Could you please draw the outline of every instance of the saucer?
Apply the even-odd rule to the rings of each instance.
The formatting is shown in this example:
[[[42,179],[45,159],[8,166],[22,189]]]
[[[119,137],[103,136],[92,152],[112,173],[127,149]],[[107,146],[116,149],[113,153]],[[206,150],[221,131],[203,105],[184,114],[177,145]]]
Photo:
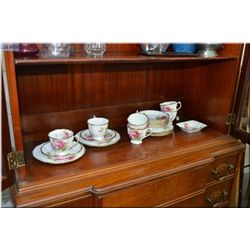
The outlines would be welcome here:
[[[63,155],[56,155],[50,144],[50,142],[45,142],[35,147],[33,151],[32,152],[33,157],[40,161],[47,163],[54,164],[61,164],[70,162],[74,161],[78,159],[84,155],[86,150],[84,146],[77,142],[72,142],[76,145],[71,146],[71,147],[67,154],[62,156]]]
[[[68,157],[69,156],[73,156],[77,154],[81,151],[81,148],[78,142],[73,141],[72,144],[66,152],[65,150],[65,154],[61,155],[62,154],[57,154],[55,150],[53,150],[53,149],[50,142],[44,143],[40,148],[41,153],[45,156],[50,158],[54,158],[59,159],[57,158],[63,159]]]
[[[104,138],[104,140],[100,141],[95,140],[90,133],[89,129],[85,129],[87,130],[83,130],[77,133],[76,135],[79,139],[79,142],[83,143],[85,145],[93,147],[104,147],[112,145],[116,143],[120,140],[120,136],[118,132],[114,131],[115,130],[108,129],[106,134]]]
[[[170,124],[164,128],[160,129],[159,128],[155,129],[150,128],[152,129],[150,129],[152,133],[151,136],[164,136],[168,135],[172,133],[174,129],[174,127],[171,123],[171,126]]]

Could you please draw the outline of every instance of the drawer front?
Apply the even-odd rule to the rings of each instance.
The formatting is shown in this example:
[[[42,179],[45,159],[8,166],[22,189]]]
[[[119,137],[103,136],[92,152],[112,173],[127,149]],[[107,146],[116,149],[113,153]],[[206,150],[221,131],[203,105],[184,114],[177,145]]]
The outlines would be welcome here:
[[[237,162],[238,160],[239,154],[235,154],[231,155],[223,156],[216,157],[215,162],[211,164],[211,173],[210,175],[209,182],[218,181],[229,178],[235,173],[235,170],[237,166]]]
[[[93,199],[93,197],[91,196],[87,196],[85,197],[81,197],[65,201],[55,203],[48,206],[47,207],[64,208],[90,208],[94,206]]]
[[[204,198],[205,196],[205,191],[204,193],[194,196],[190,198],[185,199],[181,201],[174,203],[173,204],[164,206],[164,207],[177,208],[200,208],[205,207],[206,203]]]
[[[233,180],[232,179],[228,179],[230,180],[223,181],[217,184],[207,187],[206,192],[205,198],[206,202],[206,207],[225,207],[229,205],[230,194],[231,192]]]
[[[205,188],[205,186],[209,172],[209,165],[206,166],[198,167],[194,169],[177,174],[171,175],[148,181],[143,184],[134,186],[112,193],[96,198],[100,200],[99,201],[100,206],[107,207],[155,207],[194,192]]]

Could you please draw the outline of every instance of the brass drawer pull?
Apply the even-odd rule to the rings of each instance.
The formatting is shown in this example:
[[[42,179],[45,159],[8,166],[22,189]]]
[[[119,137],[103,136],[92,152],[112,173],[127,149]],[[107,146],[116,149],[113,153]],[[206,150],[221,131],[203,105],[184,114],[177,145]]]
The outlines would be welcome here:
[[[228,175],[232,174],[234,171],[235,167],[234,165],[230,163],[231,164],[229,164],[224,163],[219,165],[214,169],[212,171],[212,175],[218,180],[222,180],[228,177]]]
[[[234,171],[235,167],[233,164],[228,164],[228,168],[230,174],[231,173]]]
[[[223,191],[222,193],[223,199],[224,201],[229,195],[227,191]]]
[[[219,174],[219,172],[217,170],[213,169],[212,174],[218,178],[220,177]]]
[[[207,195],[206,199],[212,206],[214,203],[214,201],[208,196]]]
[[[215,207],[227,200],[229,196],[229,193],[226,191],[216,191],[211,194],[209,194],[206,198],[206,200],[210,205],[211,206]]]

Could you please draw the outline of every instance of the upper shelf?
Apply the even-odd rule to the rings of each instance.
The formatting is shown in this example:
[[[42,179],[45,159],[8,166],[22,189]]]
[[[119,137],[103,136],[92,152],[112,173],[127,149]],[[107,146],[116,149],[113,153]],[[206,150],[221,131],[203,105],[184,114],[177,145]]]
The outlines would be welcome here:
[[[108,52],[110,53],[105,53],[103,57],[88,57],[82,53],[74,53],[68,58],[43,58],[39,54],[35,56],[31,57],[15,57],[15,65],[32,65],[55,64],[73,64],[96,63],[125,63],[158,62],[170,62],[193,61],[210,61],[233,60],[238,58],[235,56],[222,56],[210,58],[205,58],[197,56],[178,56],[174,55],[154,56],[143,55],[139,53],[133,52],[134,53],[128,52]]]

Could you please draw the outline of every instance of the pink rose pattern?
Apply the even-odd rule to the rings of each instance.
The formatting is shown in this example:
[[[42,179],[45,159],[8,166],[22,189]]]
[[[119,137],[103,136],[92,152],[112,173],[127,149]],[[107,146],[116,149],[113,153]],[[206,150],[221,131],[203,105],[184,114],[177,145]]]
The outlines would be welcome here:
[[[172,110],[172,108],[165,106],[163,108],[164,113],[165,112],[171,112]]]
[[[68,157],[62,156],[57,156],[56,155],[55,160],[71,160],[75,157],[73,155],[71,156],[66,156]]]
[[[66,147],[66,143],[62,140],[55,140],[52,145],[53,145],[53,148],[57,150],[58,149],[64,149]]]
[[[139,139],[141,137],[141,133],[139,131],[135,130],[131,130],[129,133],[130,138],[133,139]]]
[[[71,135],[69,132],[65,131],[64,130],[64,134],[63,139],[66,139],[72,136]]]

